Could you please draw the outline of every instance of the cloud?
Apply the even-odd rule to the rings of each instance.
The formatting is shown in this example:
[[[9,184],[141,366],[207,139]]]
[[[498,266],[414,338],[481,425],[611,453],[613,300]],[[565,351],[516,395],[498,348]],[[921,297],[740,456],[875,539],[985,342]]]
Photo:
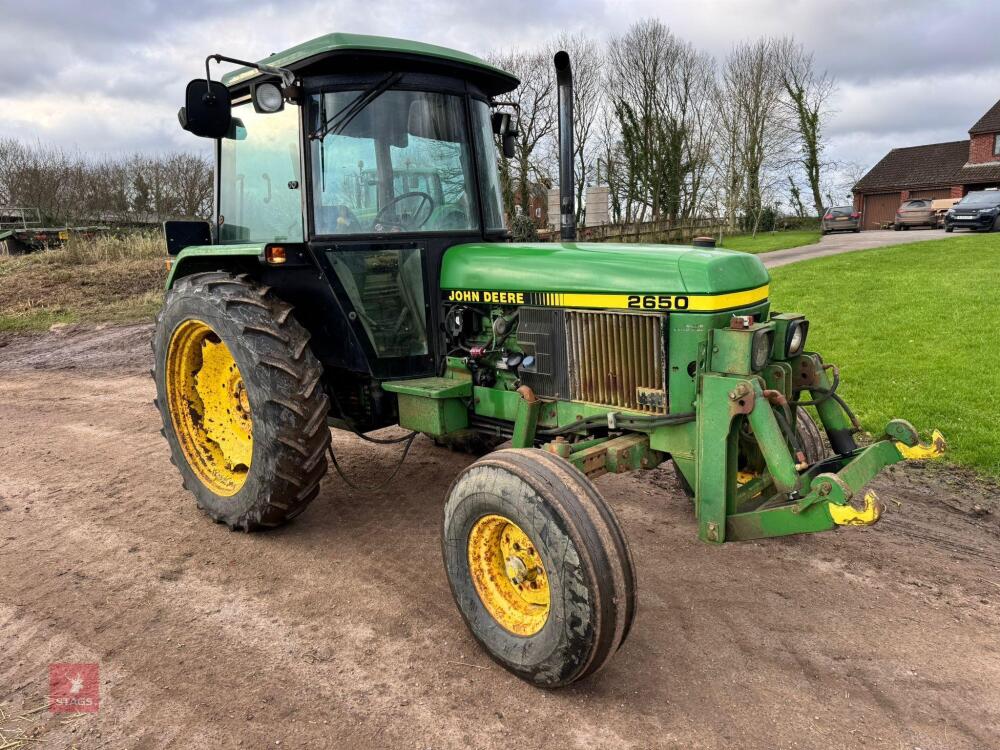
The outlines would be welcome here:
[[[98,153],[134,151],[207,150],[205,143],[181,131],[175,121],[186,81],[202,75],[205,56],[213,51],[254,60],[324,32],[347,31],[411,38],[478,53],[494,48],[538,46],[562,31],[583,32],[601,38],[624,31],[633,21],[658,15],[677,35],[721,59],[739,41],[761,35],[797,37],[839,81],[827,134],[828,156],[835,160],[874,164],[890,147],[964,138],[969,125],[1000,96],[1000,65],[995,55],[1000,3],[943,4],[938,0],[841,0],[833,4],[798,0],[703,0],[697,3],[657,0],[510,0],[505,3],[483,0],[372,0],[366,3],[349,0],[266,2],[262,0],[138,0],[88,4],[70,0],[37,0],[4,12],[5,59],[16,63],[0,66],[0,134]]]

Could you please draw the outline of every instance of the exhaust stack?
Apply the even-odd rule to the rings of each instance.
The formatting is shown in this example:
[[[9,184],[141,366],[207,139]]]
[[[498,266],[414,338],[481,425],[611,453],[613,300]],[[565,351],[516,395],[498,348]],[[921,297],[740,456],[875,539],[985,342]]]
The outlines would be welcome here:
[[[560,200],[560,238],[564,241],[574,241],[576,237],[574,202],[573,156],[573,88],[572,73],[569,55],[566,51],[558,51],[554,57],[558,95],[559,166]]]

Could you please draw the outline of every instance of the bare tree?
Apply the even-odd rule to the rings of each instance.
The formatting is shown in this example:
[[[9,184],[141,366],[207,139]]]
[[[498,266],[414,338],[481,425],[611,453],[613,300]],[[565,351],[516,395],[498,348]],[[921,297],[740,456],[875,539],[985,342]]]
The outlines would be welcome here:
[[[755,41],[737,44],[726,59],[720,79],[719,120],[722,130],[723,158],[730,161],[724,168],[729,189],[730,211],[738,207],[750,218],[754,233],[769,197],[783,179],[781,172],[790,162],[788,155],[792,134],[783,100],[784,91],[779,64],[779,46],[774,40],[762,38]]]
[[[822,157],[824,146],[822,139],[822,124],[827,112],[827,104],[836,88],[834,79],[825,71],[816,71],[812,53],[806,52],[802,45],[788,37],[777,43],[777,53],[782,84],[787,98],[786,105],[790,110],[789,115],[795,124],[799,143],[801,165],[806,174],[817,214],[822,213],[821,181]]]
[[[662,23],[655,19],[634,23],[624,35],[610,39],[608,50],[606,85],[617,128],[616,156],[608,159],[609,166],[616,164],[623,179],[624,221],[646,218],[674,220],[693,215],[702,197],[702,185],[710,160],[710,102],[713,85],[713,64],[710,58],[674,36]]]
[[[148,223],[174,217],[208,217],[212,211],[213,166],[201,156],[191,154],[103,156],[94,158],[37,143],[28,144],[12,139],[0,140],[0,204],[37,208],[45,221],[56,223]]]
[[[501,163],[501,178],[505,175],[511,187],[510,196],[525,214],[529,212],[533,184],[551,182],[545,159],[551,154],[551,141],[556,125],[556,113],[553,66],[546,52],[513,50],[515,51],[493,53],[487,56],[492,64],[515,75],[521,82],[519,87],[504,97],[516,105],[519,112],[515,153],[510,165]],[[508,214],[513,215],[514,205],[507,205]]]

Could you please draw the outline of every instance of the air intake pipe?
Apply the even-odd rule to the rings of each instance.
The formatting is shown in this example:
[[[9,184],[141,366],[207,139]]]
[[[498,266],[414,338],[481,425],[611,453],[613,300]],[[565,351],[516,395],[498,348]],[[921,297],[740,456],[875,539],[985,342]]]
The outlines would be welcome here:
[[[560,212],[560,238],[564,241],[574,241],[576,237],[574,202],[573,156],[573,88],[572,73],[569,55],[566,51],[558,51],[554,57],[558,95],[559,166]]]

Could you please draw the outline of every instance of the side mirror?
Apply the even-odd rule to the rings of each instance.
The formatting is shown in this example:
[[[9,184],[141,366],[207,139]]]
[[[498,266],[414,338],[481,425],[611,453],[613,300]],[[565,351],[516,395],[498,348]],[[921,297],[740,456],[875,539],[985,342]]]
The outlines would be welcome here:
[[[513,121],[510,113],[500,112],[494,112],[491,117],[491,122],[493,131],[496,135],[500,136],[503,156],[506,158],[513,158],[515,154],[515,148],[517,132],[516,124]]]
[[[511,116],[509,113],[499,112],[494,112],[491,117],[491,123],[494,134],[502,136],[510,129],[511,121]]]
[[[516,139],[517,133],[513,131],[505,133],[502,137],[502,152],[504,157],[509,159],[514,157],[516,152]]]
[[[182,128],[197,136],[215,139],[225,137],[229,133],[232,122],[231,105],[231,97],[229,89],[219,81],[208,81],[204,79],[194,79],[186,86],[185,105],[177,114]]]

